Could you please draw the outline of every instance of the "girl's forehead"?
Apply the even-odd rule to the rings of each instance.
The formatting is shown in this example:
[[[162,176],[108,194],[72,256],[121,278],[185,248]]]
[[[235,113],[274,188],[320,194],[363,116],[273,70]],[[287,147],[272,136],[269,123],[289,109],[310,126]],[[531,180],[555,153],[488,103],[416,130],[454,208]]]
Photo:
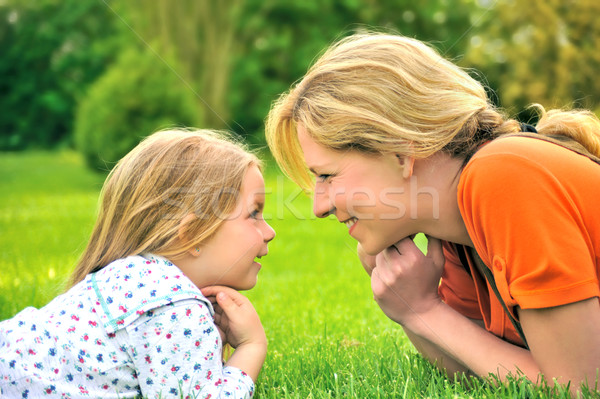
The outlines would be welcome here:
[[[264,180],[262,174],[257,166],[253,165],[248,168],[244,177],[241,189],[241,195],[248,198],[251,197],[261,196],[264,198],[265,191]]]

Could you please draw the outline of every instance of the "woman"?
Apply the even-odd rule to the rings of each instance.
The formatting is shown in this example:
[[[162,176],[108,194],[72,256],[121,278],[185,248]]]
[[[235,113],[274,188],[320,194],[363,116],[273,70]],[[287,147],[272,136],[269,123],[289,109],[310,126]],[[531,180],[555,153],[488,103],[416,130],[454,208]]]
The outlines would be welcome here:
[[[348,233],[358,241],[358,253],[371,279],[375,299],[387,316],[401,325],[417,349],[432,362],[449,373],[466,372],[482,376],[523,374],[535,382],[543,376],[550,382],[568,383],[576,391],[583,382],[593,388],[600,368],[600,212],[596,211],[600,190],[600,121],[589,111],[568,112],[539,110],[542,116],[535,129],[504,117],[489,101],[482,85],[423,43],[409,38],[382,34],[360,34],[343,39],[325,52],[300,82],[275,103],[267,119],[267,141],[279,165],[300,187],[314,191],[314,213],[321,218],[332,214],[349,228]],[[420,231],[428,237],[427,256],[418,249],[412,239]]]

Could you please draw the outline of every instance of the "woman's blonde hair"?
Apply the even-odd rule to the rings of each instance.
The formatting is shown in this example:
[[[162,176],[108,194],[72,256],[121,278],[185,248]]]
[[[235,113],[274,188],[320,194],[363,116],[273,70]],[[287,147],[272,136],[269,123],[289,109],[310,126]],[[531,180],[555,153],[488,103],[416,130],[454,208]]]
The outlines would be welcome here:
[[[350,36],[331,46],[316,62],[299,82],[275,102],[266,120],[266,139],[274,157],[285,173],[304,189],[310,190],[311,178],[304,163],[296,132],[297,125],[301,123],[315,141],[331,149],[342,151],[350,149],[373,154],[396,153],[425,158],[441,150],[453,156],[468,159],[481,143],[505,134],[521,132],[518,121],[508,119],[491,104],[482,85],[461,68],[440,56],[434,49],[417,40],[401,36],[377,33],[364,33]],[[546,113],[541,105],[534,105],[542,115],[537,127],[540,133],[566,135],[576,140],[595,155],[600,156],[600,121],[590,111],[551,111]]]
[[[89,242],[71,277],[71,286],[83,280],[87,274],[99,270],[114,260],[132,255],[148,252],[167,257],[179,255],[199,245],[216,231],[224,220],[235,208],[246,171],[252,165],[261,166],[260,161],[227,133],[205,130],[167,130],[155,133],[145,139],[119,162],[109,174],[102,189],[99,214]],[[195,215],[189,222],[179,225],[190,213]]]

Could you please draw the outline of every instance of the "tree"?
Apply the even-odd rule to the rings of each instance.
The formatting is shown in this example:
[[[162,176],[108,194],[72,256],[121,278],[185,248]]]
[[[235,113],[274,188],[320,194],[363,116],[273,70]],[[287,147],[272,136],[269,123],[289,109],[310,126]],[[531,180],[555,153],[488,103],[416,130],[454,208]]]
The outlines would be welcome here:
[[[144,49],[131,48],[121,53],[119,59],[90,87],[88,92],[77,108],[75,124],[75,140],[77,149],[83,154],[88,166],[98,170],[107,171],[145,137],[158,130],[175,126],[197,126],[198,122],[194,96],[171,72],[168,66],[177,67],[176,61],[168,59],[168,63],[157,63],[155,55]]]
[[[234,39],[241,11],[242,0],[230,0],[226,1],[214,0],[137,0],[126,3],[126,15],[131,18],[131,26],[147,46],[151,47],[157,58],[157,62],[164,62],[164,55],[173,56],[177,61],[179,69],[171,68],[171,72],[179,78],[182,84],[196,96],[198,112],[205,128],[222,128],[229,127],[230,113],[227,101],[231,71],[231,59],[236,50],[237,44]]]
[[[90,2],[75,0],[8,0],[0,4],[0,93],[0,110],[0,149],[7,150],[23,149],[30,146],[47,147],[68,139],[71,131],[75,104],[86,88],[104,69],[113,57],[117,28],[102,2]]]
[[[557,0],[534,0],[525,2],[498,0],[488,15],[481,31],[471,39],[471,47],[463,64],[476,67],[489,77],[490,85],[496,89],[499,103],[503,106],[520,113],[522,120],[532,116],[522,110],[531,103],[540,103],[548,108],[559,107],[582,107],[600,111],[600,82],[597,78],[597,72],[600,68],[600,19],[600,3],[594,0],[563,1]]]
[[[474,0],[428,0],[417,2],[406,0],[322,0],[318,1],[292,0],[246,0],[236,35],[236,41],[240,43],[233,62],[231,90],[228,97],[235,121],[232,125],[240,134],[255,135],[254,141],[260,142],[263,138],[263,121],[267,114],[271,103],[295,81],[302,77],[311,63],[333,41],[358,30],[370,28],[395,32],[429,42],[438,48],[441,53],[453,59],[463,54],[467,45],[471,14],[475,8]]]

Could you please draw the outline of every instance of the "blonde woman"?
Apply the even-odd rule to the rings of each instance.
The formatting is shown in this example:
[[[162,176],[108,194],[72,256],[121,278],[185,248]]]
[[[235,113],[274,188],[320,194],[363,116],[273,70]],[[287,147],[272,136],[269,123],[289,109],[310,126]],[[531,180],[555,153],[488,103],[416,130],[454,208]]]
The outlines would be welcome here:
[[[41,309],[27,308],[13,318],[0,323],[0,392],[7,397],[101,397],[105,398],[156,397],[248,398],[254,394],[254,384],[266,356],[266,337],[258,315],[249,301],[235,290],[247,290],[255,286],[261,265],[256,260],[267,254],[267,244],[276,234],[262,217],[264,202],[264,184],[258,159],[225,135],[209,131],[163,131],[148,137],[118,163],[105,182],[98,219],[89,242],[73,274],[71,288]],[[222,341],[236,348],[227,362],[222,364]]]
[[[297,84],[275,102],[267,119],[267,141],[279,165],[298,185],[314,193],[314,213],[319,217],[334,215],[358,242],[359,257],[370,276],[375,300],[388,317],[400,324],[421,354],[449,373],[462,372],[485,376],[524,375],[533,381],[569,383],[575,392],[582,383],[594,388],[600,368],[600,213],[597,209],[600,192],[600,121],[590,112],[539,111],[542,116],[535,129],[507,118],[490,103],[481,84],[422,42],[399,36],[374,33],[350,36],[331,46]],[[412,239],[417,232],[428,236],[427,256],[418,249]]]

